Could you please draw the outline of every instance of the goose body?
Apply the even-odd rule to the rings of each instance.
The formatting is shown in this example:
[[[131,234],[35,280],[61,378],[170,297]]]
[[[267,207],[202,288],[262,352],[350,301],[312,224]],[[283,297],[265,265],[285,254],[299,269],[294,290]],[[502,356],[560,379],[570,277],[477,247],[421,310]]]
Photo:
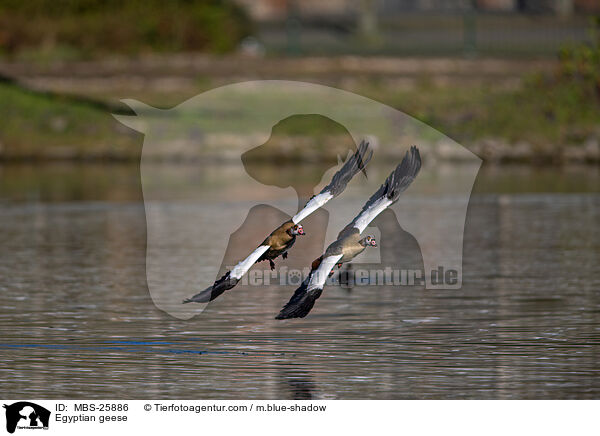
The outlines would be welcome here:
[[[268,260],[271,268],[273,270],[275,266],[273,260],[281,255],[285,258],[287,257],[287,251],[294,245],[297,235],[305,235],[302,227],[297,225],[291,220],[284,223],[276,229],[265,239],[261,245],[268,245],[269,249],[256,261],[258,262]],[[300,233],[294,232],[294,228],[299,229]]]
[[[325,256],[338,255],[343,255],[338,261],[338,264],[346,263],[350,261],[355,257],[364,251],[367,246],[358,231],[355,231],[344,237],[337,240],[329,246],[325,253]]]

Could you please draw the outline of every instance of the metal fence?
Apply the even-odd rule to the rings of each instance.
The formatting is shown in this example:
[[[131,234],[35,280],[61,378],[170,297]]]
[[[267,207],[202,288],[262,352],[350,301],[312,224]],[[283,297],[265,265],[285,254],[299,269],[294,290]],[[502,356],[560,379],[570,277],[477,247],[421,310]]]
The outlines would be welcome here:
[[[505,55],[509,56],[554,55],[565,45],[591,40],[592,19],[596,4],[600,12],[600,1],[576,2],[569,1],[566,8],[560,8],[561,0],[454,0],[442,2],[438,0],[364,0],[344,1],[340,0],[333,6],[330,2],[328,8],[308,7],[314,2],[280,2],[282,9],[257,19],[257,37],[268,53],[309,54],[319,55],[340,54],[434,55]],[[580,4],[587,4],[582,10]]]

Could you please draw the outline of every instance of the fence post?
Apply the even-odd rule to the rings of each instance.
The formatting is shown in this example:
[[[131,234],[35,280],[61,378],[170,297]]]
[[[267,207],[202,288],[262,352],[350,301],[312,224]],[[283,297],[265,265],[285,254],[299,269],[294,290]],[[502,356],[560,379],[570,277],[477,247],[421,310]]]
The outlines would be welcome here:
[[[463,16],[463,51],[466,56],[474,56],[477,51],[477,34],[476,11],[476,7],[475,0],[470,0]]]
[[[287,51],[288,55],[298,55],[300,52],[300,26],[301,28],[296,2],[295,0],[287,0],[287,13],[286,24],[287,46]]]

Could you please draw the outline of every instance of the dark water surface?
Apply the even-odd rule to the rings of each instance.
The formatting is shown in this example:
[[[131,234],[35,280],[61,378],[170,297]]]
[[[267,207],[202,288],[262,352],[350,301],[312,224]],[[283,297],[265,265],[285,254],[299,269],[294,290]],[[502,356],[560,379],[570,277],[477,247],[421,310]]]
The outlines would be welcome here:
[[[272,319],[293,289],[270,286],[257,293],[255,289],[241,287],[210,304],[200,316],[183,322],[154,307],[145,282],[146,224],[137,168],[124,166],[11,166],[0,168],[0,332],[0,390],[5,398],[19,398],[344,399],[450,399],[454,398],[509,399],[600,398],[600,202],[598,169],[589,167],[558,169],[484,168],[478,178],[469,208],[465,232],[463,289],[439,291],[389,287],[327,288],[316,309],[306,319],[282,322]]]

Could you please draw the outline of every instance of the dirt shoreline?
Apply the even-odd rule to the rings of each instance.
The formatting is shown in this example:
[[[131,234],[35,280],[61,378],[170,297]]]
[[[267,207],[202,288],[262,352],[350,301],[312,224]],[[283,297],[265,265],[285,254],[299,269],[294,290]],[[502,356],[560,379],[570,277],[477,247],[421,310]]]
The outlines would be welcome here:
[[[588,164],[597,165],[600,161],[600,141],[591,139],[580,145],[538,147],[525,142],[510,144],[502,140],[494,139],[488,139],[464,146],[488,164],[510,164],[517,163],[545,165]],[[7,153],[0,143],[0,164],[32,162],[91,162],[106,163],[137,162],[141,161],[141,149],[142,139],[139,147],[128,149],[94,150],[84,151],[68,147],[53,147],[31,153]],[[239,160],[238,146],[213,147],[211,151],[200,153],[193,151],[193,145],[178,151],[144,156],[145,161],[172,163],[202,162],[231,162]],[[443,162],[461,162],[465,157],[458,153],[455,146],[443,141],[435,144],[427,144],[423,146],[425,157]],[[382,158],[397,159],[402,158],[404,149],[400,143],[396,146],[382,147],[377,151]],[[247,142],[247,136],[240,135],[235,142],[239,144]],[[320,156],[314,156],[312,160],[319,160]],[[312,157],[308,157],[305,161],[310,162]],[[227,137],[231,141],[231,134]],[[289,158],[290,162],[297,162]]]
[[[427,58],[408,57],[402,58],[346,56],[320,57],[288,57],[280,58],[240,56],[236,55],[222,56],[190,53],[171,55],[148,55],[131,58],[117,57],[102,60],[38,62],[8,61],[0,62],[0,73],[15,78],[19,83],[34,89],[58,92],[100,95],[110,94],[115,91],[177,93],[205,90],[207,80],[211,87],[239,81],[267,79],[297,80],[346,87],[360,81],[375,80],[396,88],[407,88],[425,80],[435,85],[490,83],[496,86],[512,87],[518,85],[524,76],[535,72],[552,70],[556,65],[556,60],[551,58],[520,59],[498,58]]]

